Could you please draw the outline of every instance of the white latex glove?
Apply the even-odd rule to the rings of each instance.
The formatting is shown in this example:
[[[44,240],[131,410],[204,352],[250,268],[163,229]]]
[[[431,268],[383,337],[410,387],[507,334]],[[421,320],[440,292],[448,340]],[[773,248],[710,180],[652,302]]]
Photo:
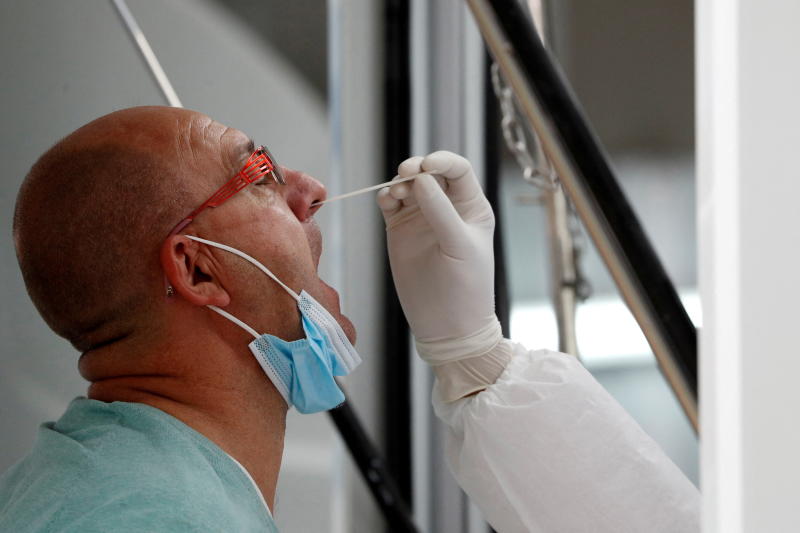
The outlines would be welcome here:
[[[436,372],[446,402],[483,389],[496,380],[510,358],[508,351],[498,348],[502,335],[494,307],[494,268],[493,247],[494,215],[468,160],[452,152],[440,151],[424,157],[411,157],[398,167],[399,178],[420,174],[415,180],[382,189],[377,196],[386,223],[388,251],[394,281],[402,307],[415,338],[418,353]]]

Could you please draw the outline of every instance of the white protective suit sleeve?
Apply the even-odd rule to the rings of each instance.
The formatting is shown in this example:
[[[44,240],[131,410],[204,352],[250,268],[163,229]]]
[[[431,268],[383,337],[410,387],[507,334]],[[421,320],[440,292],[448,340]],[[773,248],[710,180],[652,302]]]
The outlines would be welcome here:
[[[414,336],[417,352],[436,374],[435,411],[450,429],[445,452],[456,480],[500,533],[528,531],[550,533],[695,532],[699,530],[699,495],[697,490],[622,408],[572,356],[546,351],[530,351],[503,338],[494,308],[493,212],[468,161],[454,153],[442,151],[406,160],[398,167],[398,177],[416,176],[412,184],[397,183],[381,190],[377,199],[386,223],[389,258],[400,302]]]
[[[630,532],[698,532],[700,528],[700,495],[696,488],[630,416],[573,356],[546,350],[530,351],[520,345],[504,339],[496,349],[511,354],[510,362],[497,381],[478,394],[447,403],[441,400],[438,381],[434,390],[434,410],[449,429],[445,449],[450,468],[460,485],[484,514],[489,523],[500,533],[533,532],[619,533]]]

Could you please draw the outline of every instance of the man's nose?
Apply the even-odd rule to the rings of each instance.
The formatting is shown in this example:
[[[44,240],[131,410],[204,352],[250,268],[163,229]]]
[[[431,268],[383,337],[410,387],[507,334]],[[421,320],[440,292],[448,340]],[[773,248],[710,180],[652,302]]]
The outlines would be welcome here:
[[[286,181],[285,192],[285,196],[287,204],[301,222],[311,218],[314,214],[321,206],[319,205],[312,207],[313,203],[325,200],[327,196],[327,192],[325,186],[314,178],[303,172],[281,166]]]

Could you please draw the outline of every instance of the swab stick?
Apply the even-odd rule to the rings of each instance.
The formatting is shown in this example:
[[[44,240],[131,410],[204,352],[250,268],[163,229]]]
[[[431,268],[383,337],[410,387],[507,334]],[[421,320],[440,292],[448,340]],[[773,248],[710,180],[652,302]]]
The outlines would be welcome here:
[[[314,202],[311,206],[312,207],[333,201],[342,199],[358,195],[383,188],[415,179],[418,175],[414,175],[399,179],[396,179],[383,183],[364,188],[354,191],[329,198],[323,201]]]

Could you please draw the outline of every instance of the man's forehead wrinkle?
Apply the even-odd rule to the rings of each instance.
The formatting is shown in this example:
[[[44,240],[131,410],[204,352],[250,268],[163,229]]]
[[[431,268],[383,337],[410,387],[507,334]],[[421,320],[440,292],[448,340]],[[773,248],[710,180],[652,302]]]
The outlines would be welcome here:
[[[241,131],[237,129],[226,126],[224,126],[224,130],[219,138],[229,166],[233,172],[237,171],[245,162],[250,155],[255,149],[254,141]],[[232,137],[229,143],[226,140]]]
[[[194,120],[190,119],[188,123],[188,126],[186,134],[186,139],[187,149],[191,162],[195,162],[197,157],[194,150],[194,139],[193,132]]]
[[[202,191],[207,187],[217,186],[229,178],[229,173],[234,173],[240,168],[251,152],[248,147],[252,142],[245,134],[240,131],[222,124],[203,114],[197,113],[189,116],[183,115],[173,116],[172,126],[174,131],[175,160],[177,164],[177,172],[194,183],[192,187]],[[198,184],[198,177],[205,185]]]
[[[210,140],[218,143],[221,136],[214,133],[219,129],[215,127],[220,124],[204,114],[200,120],[201,122],[198,129],[204,144]]]
[[[178,159],[185,170],[197,167],[200,163],[202,166],[202,151],[206,143],[207,128],[211,120],[204,115],[195,115],[188,117],[188,121],[185,117],[176,117],[176,129],[177,137],[176,142]]]
[[[184,174],[191,165],[194,156],[193,149],[189,140],[189,129],[182,120],[176,116],[175,121],[174,147],[176,163],[176,170],[178,174]]]

